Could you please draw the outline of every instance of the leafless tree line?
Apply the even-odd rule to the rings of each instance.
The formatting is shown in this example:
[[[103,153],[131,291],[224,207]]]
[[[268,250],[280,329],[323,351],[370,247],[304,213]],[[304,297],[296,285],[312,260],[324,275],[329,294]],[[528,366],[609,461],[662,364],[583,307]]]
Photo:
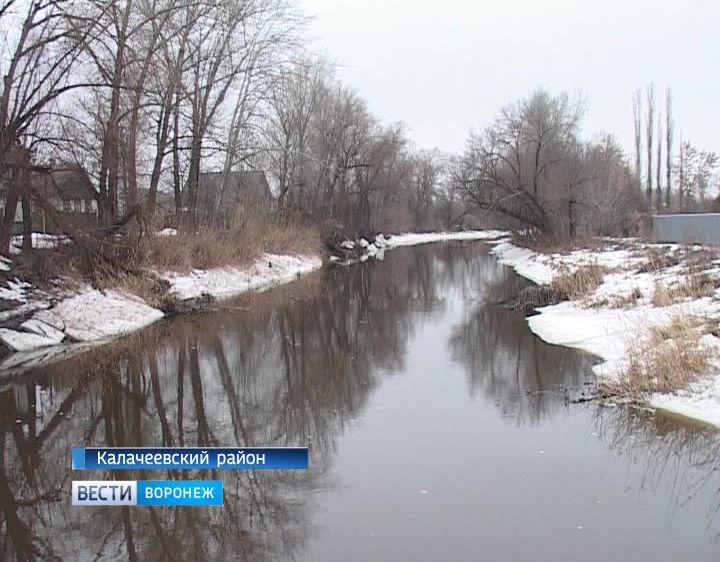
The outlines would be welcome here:
[[[631,217],[642,208],[633,188],[634,180],[619,143],[610,134],[591,142],[580,138],[579,129],[584,112],[584,103],[566,94],[553,95],[543,90],[536,90],[529,97],[507,106],[485,131],[469,136],[465,153],[453,164],[452,183],[467,208],[481,209],[484,213],[501,217],[512,225],[532,230],[553,238],[571,239],[584,234],[616,234],[628,231],[633,223]]]
[[[0,250],[7,251],[18,204],[41,206],[57,224],[64,221],[32,183],[31,174],[45,172],[51,159],[79,165],[90,173],[97,201],[99,225],[109,236],[130,232],[139,236],[157,221],[158,195],[172,193],[176,226],[195,229],[207,218],[199,216],[200,172],[221,171],[220,192],[213,210],[220,213],[233,170],[264,169],[275,181],[279,207],[299,208],[305,215],[352,232],[368,232],[392,223],[402,228],[428,226],[432,216],[429,206],[440,181],[441,155],[414,151],[400,125],[383,125],[371,115],[363,98],[334,78],[331,65],[304,53],[304,18],[292,0],[251,0],[208,2],[204,0],[6,0],[0,7],[0,26],[10,47],[2,56],[4,80],[0,98],[0,177],[9,187],[2,215]],[[72,235],[71,225],[59,224]]]
[[[643,91],[637,90],[633,95],[633,121],[634,125],[635,173],[638,191],[642,190],[643,175],[642,168],[642,128],[643,118],[645,126],[646,166],[645,182],[647,207],[657,212],[678,210],[690,211],[708,208],[710,192],[717,184],[716,172],[718,161],[717,155],[713,152],[697,148],[681,138],[677,153],[674,152],[674,139],[675,125],[673,115],[673,96],[671,88],[667,88],[665,94],[665,114],[659,111],[655,122],[655,99],[654,88],[651,83],[645,90],[645,111],[643,115]],[[653,187],[653,156],[654,152],[657,159],[655,163],[655,183]],[[665,184],[663,188],[662,161],[665,157]],[[657,124],[657,138],[655,138],[655,128]]]
[[[303,15],[291,0],[5,0],[0,3],[0,25],[6,46],[0,59],[4,78],[0,92],[0,181],[8,187],[0,219],[0,251],[7,252],[19,204],[23,210],[24,234],[31,234],[30,206],[42,209],[75,242],[85,241],[38,189],[31,177],[46,171],[52,158],[81,166],[91,174],[102,242],[85,246],[88,259],[101,263],[105,248],[119,237],[131,248],[161,220],[191,231],[221,215],[234,170],[264,170],[271,177],[279,209],[291,209],[319,224],[325,233],[370,234],[379,230],[431,229],[480,222],[485,217],[505,217],[504,222],[570,238],[585,232],[617,233],[632,228],[634,214],[646,210],[637,197],[642,180],[642,122],[644,117],[646,144],[646,208],[652,207],[655,176],[655,208],[671,208],[675,191],[678,203],[705,198],[712,186],[716,156],[681,142],[679,157],[673,159],[672,93],[667,90],[665,108],[665,202],[662,197],[662,114],[656,115],[653,86],[642,92],[634,95],[635,171],[630,170],[619,144],[610,135],[588,143],[578,135],[584,106],[566,94],[554,95],[541,90],[505,108],[484,133],[472,135],[463,154],[456,158],[414,148],[401,123],[384,123],[373,116],[362,96],[337,80],[331,64],[306,52]],[[201,172],[220,171],[219,197],[212,199],[212,209],[200,211]],[[172,193],[172,214],[159,217],[158,199]]]
[[[377,230],[419,229],[435,226],[440,219],[435,212],[434,204],[442,189],[444,157],[437,151],[420,151],[413,148],[401,124],[383,124],[373,117],[365,102],[359,95],[336,80],[330,67],[325,62],[302,59],[272,85],[270,101],[270,118],[266,125],[267,150],[261,157],[265,168],[274,171],[279,188],[279,206],[293,206],[330,229],[335,227],[351,233],[367,234]]]

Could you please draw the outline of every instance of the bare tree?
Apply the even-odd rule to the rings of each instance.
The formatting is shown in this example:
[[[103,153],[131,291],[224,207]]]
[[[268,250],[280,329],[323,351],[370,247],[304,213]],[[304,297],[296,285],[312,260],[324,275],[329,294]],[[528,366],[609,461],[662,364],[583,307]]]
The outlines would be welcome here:
[[[701,207],[703,207],[709,192],[717,182],[716,173],[720,159],[715,152],[696,148],[686,141],[681,143],[678,167],[680,177],[679,181],[683,194],[683,198],[686,206],[690,206],[694,202],[699,201]]]
[[[581,102],[571,101],[567,93],[554,97],[539,89],[529,98],[505,108],[497,122],[482,135],[472,135],[463,158],[462,177],[455,178],[459,189],[464,193],[468,202],[488,211],[498,212],[546,233],[553,231],[554,226],[548,214],[558,194],[557,184],[549,180],[558,167],[570,157],[583,110]]]
[[[672,167],[672,151],[674,126],[672,114],[672,103],[673,99],[672,94],[672,90],[669,86],[666,90],[665,109],[665,113],[666,123],[665,127],[666,153],[666,192],[665,205],[669,208],[671,204],[671,189]]]
[[[236,3],[200,5],[199,23],[191,36],[189,49],[190,67],[184,87],[190,109],[190,143],[188,173],[184,196],[188,211],[187,226],[193,230],[198,224],[198,199],[199,177],[204,144],[228,94],[244,67],[247,53],[243,48],[243,42],[237,39],[255,8],[249,0]]]
[[[685,159],[685,144],[684,144],[681,131],[680,137],[677,172],[678,178],[678,184],[679,204],[682,209],[685,202],[684,200],[685,196]]]
[[[657,145],[656,179],[656,210],[659,211],[662,207],[662,188],[661,184],[662,176],[662,112],[658,111],[658,127],[657,134],[658,138]]]
[[[183,72],[187,61],[187,52],[189,37],[196,20],[196,12],[191,5],[185,5],[178,9],[179,14],[172,15],[164,28],[153,29],[153,35],[160,34],[158,59],[148,92],[149,102],[155,123],[154,136],[155,152],[150,177],[150,182],[145,207],[145,216],[147,221],[152,221],[155,211],[158,188],[160,183],[164,160],[168,152],[172,151],[174,159],[173,164],[173,185],[175,193],[176,217],[179,213],[181,206],[181,184],[179,167],[180,103]]]
[[[108,5],[100,0],[91,3],[95,11],[94,17],[103,22],[104,33],[94,41],[86,43],[85,50],[95,64],[99,80],[103,86],[98,94],[103,101],[99,107],[98,120],[102,122],[102,145],[99,178],[98,206],[101,224],[109,225],[117,220],[119,200],[118,196],[121,179],[122,154],[121,145],[123,139],[120,122],[123,109],[121,105],[125,83],[127,59],[132,57],[129,42],[135,30],[132,24],[134,7],[133,0],[124,3],[112,2]],[[109,96],[108,107],[103,103],[106,92]]]
[[[309,167],[313,159],[321,156],[309,154],[316,147],[311,147],[312,121],[317,118],[318,107],[327,97],[328,68],[324,62],[302,59],[286,70],[272,86],[270,100],[271,111],[265,132],[268,143],[268,157],[279,184],[278,204],[281,208],[289,195],[301,206],[305,203],[305,188],[308,182]]]
[[[8,45],[7,56],[2,59],[3,80],[0,92],[0,178],[12,173],[15,179],[11,182],[0,229],[0,252],[7,253],[18,202],[29,175],[14,168],[31,164],[26,147],[44,141],[37,136],[40,120],[52,113],[51,109],[63,95],[84,85],[71,72],[78,54],[87,38],[96,29],[92,18],[79,18],[72,15],[72,3],[61,0],[34,0],[26,4],[24,12],[15,13],[14,8],[23,8],[13,0],[6,0],[0,6],[0,25],[7,29],[15,28],[19,31],[12,43]]]
[[[407,141],[400,125],[380,127],[371,122],[371,128],[363,132],[366,136],[357,159],[352,166],[354,173],[354,188],[351,193],[355,196],[355,204],[353,217],[353,223],[356,229],[363,235],[370,234],[374,226],[372,219],[372,197],[394,189],[400,186],[409,170],[405,165],[405,149]]]
[[[257,118],[262,104],[275,98],[271,93],[273,86],[285,74],[277,71],[289,65],[289,58],[293,53],[303,21],[294,11],[286,0],[265,0],[252,12],[240,35],[243,44],[241,66],[238,83],[234,88],[235,100],[231,119],[228,130],[227,141],[218,198],[215,209],[217,213],[223,206],[230,173],[237,164],[246,162],[255,155],[250,153],[250,140],[254,137],[252,120]],[[302,131],[303,142],[306,135],[312,106],[307,114]],[[266,125],[262,124],[258,127],[264,130]],[[313,96],[310,106],[316,102]]]
[[[654,93],[654,87],[651,83],[646,89],[646,101],[647,105],[646,120],[646,136],[647,158],[647,201],[648,207],[652,208],[653,176],[653,143],[654,121],[655,104]]]
[[[430,151],[420,151],[412,160],[413,171],[408,200],[413,218],[415,229],[428,228],[430,216],[434,199],[438,191],[443,169],[443,163],[437,150]]]
[[[634,135],[635,157],[635,171],[637,178],[637,185],[638,191],[642,191],[642,161],[641,153],[642,131],[642,95],[641,90],[637,89],[633,95],[633,115]]]

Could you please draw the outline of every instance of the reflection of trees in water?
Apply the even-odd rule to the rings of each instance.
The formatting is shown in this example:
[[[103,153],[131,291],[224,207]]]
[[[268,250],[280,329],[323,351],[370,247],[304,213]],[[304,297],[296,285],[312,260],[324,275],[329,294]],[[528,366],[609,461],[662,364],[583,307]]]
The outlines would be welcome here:
[[[287,287],[240,301],[235,311],[182,318],[152,328],[140,335],[24,376],[24,382],[2,392],[0,487],[0,560],[69,559],[190,560],[242,559],[271,560],[298,551],[311,534],[307,489],[320,487],[337,439],[347,420],[359,414],[378,381],[379,368],[401,369],[417,314],[443,304],[438,292],[453,282],[452,255],[435,259],[432,252],[395,250],[390,261],[346,269],[331,269]],[[310,443],[312,471],[295,473],[238,471],[114,471],[71,474],[69,466],[72,445],[167,446],[301,445]],[[82,479],[224,479],[223,508],[72,508],[69,504],[71,478]]]
[[[639,481],[630,483],[640,489],[654,491],[662,487],[667,488],[672,506],[671,512],[695,501],[704,501],[709,498],[706,514],[706,529],[720,539],[720,431],[713,427],[698,423],[688,422],[680,423],[678,417],[662,412],[654,412],[634,407],[597,407],[595,416],[597,431],[600,437],[623,462],[641,467]]]
[[[486,262],[480,267],[482,275],[472,277],[480,282],[474,289],[484,296],[483,300],[470,308],[461,324],[454,328],[449,343],[453,359],[465,365],[471,394],[480,393],[493,401],[504,415],[520,423],[536,423],[552,414],[554,410],[565,405],[568,394],[582,384],[587,373],[589,358],[581,353],[543,343],[528,330],[523,316],[496,303],[505,302],[517,294],[523,282],[503,268],[492,267]]]

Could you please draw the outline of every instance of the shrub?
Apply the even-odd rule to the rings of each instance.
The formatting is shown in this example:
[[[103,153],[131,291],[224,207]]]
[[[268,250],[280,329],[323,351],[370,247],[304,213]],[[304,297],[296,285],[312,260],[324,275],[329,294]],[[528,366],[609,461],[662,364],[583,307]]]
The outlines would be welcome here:
[[[148,266],[163,270],[186,271],[194,268],[207,268],[231,265],[236,266],[251,262],[265,252],[276,253],[317,254],[321,252],[322,244],[317,229],[296,218],[267,213],[258,213],[250,216],[227,229],[204,227],[194,232],[180,232],[175,236],[151,236],[145,241],[144,254]]]
[[[686,275],[681,279],[673,283],[656,282],[651,304],[661,307],[670,305],[685,299],[697,299],[713,295],[716,289],[720,284],[720,279],[707,272],[700,273],[691,273]]]
[[[580,267],[574,271],[569,271],[556,276],[549,285],[541,285],[528,287],[521,291],[514,303],[514,308],[522,311],[526,314],[536,308],[550,305],[569,300],[575,300],[584,298],[592,294],[602,281],[604,276],[604,268],[596,264],[588,264]]]

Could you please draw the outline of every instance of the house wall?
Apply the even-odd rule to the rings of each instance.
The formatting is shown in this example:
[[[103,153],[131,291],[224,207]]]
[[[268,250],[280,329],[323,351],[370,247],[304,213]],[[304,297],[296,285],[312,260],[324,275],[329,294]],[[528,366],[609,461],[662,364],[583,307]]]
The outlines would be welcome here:
[[[720,244],[720,213],[701,213],[697,214],[677,214],[653,215],[653,237],[658,242],[697,244]]]

